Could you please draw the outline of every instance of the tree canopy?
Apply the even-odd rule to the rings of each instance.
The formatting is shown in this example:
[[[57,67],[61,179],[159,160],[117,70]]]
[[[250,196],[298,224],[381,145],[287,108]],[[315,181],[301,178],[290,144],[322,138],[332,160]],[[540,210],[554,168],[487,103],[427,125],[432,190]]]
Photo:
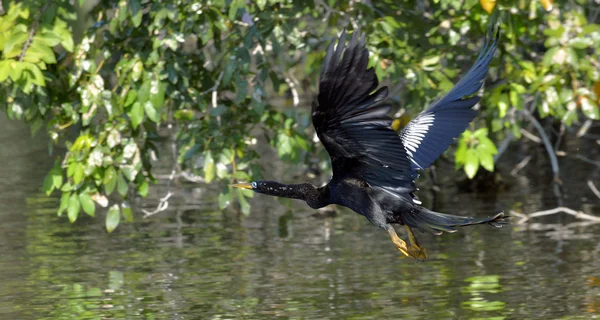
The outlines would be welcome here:
[[[308,163],[317,157],[325,162],[321,145],[312,143],[314,134],[310,121],[310,101],[317,90],[318,76],[325,49],[343,28],[365,31],[372,63],[381,81],[389,86],[398,125],[406,115],[413,116],[450,89],[476,58],[492,6],[504,13],[499,51],[492,65],[479,117],[460,139],[453,159],[471,179],[481,169],[494,171],[495,141],[521,139],[522,128],[542,117],[567,127],[600,119],[600,5],[591,0],[577,0],[553,5],[551,0],[512,0],[499,2],[470,0],[426,1],[237,0],[191,1],[162,0],[78,1],[5,1],[0,10],[0,96],[8,117],[28,122],[33,133],[42,129],[48,133],[50,150],[57,160],[42,185],[46,193],[58,192],[61,196],[58,214],[65,214],[72,223],[83,213],[94,216],[97,208],[106,208],[106,228],[112,232],[122,219],[133,220],[129,199],[138,195],[145,197],[156,178],[152,167],[157,157],[171,156],[158,144],[171,141],[177,162],[176,170],[205,183],[255,180],[261,176],[260,155],[256,150],[257,137],[265,136],[281,159],[294,163]],[[251,192],[230,189],[224,182],[218,203],[222,209],[237,201],[244,213],[249,213]]]

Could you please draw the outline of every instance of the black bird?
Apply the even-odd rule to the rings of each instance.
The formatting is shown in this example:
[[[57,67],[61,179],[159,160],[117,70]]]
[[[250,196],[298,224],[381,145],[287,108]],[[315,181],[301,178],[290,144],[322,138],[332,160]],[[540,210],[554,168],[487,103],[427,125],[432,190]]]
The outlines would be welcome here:
[[[476,62],[468,72],[445,96],[418,115],[399,134],[391,129],[391,118],[386,116],[392,107],[383,103],[388,93],[387,87],[378,88],[378,81],[374,68],[368,68],[369,54],[365,46],[365,38],[356,30],[347,46],[345,30],[341,35],[335,48],[335,39],[329,46],[322,66],[318,97],[312,106],[312,120],[318,136],[331,157],[333,174],[328,184],[320,188],[308,183],[290,185],[272,181],[261,181],[233,184],[233,187],[250,189],[263,194],[304,200],[312,208],[320,208],[330,204],[337,204],[347,207],[364,216],[376,226],[387,231],[395,245],[404,255],[420,260],[427,259],[427,251],[418,244],[411,227],[437,234],[456,231],[455,227],[479,224],[488,224],[500,228],[505,222],[504,213],[499,213],[492,217],[481,218],[465,217],[435,212],[422,207],[414,194],[417,189],[414,181],[418,176],[418,172],[430,166],[466,128],[477,113],[471,108],[481,99],[478,95],[488,71],[488,67],[496,49],[500,31],[496,18],[492,18],[484,46]],[[391,224],[405,225],[410,244],[399,238]]]

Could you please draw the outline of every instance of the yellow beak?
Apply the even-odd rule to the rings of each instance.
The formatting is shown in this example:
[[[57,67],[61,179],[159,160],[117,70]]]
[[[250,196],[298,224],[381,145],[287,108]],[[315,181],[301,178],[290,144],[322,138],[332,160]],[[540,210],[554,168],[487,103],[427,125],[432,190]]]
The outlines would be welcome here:
[[[235,184],[231,184],[228,186],[232,187],[246,189],[252,189],[252,187],[251,183],[239,183]]]

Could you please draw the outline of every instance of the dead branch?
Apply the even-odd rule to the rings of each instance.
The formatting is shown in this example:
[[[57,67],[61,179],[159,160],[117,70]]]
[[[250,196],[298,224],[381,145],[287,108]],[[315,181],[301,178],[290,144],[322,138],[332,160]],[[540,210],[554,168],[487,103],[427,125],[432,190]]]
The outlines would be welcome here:
[[[600,167],[600,162],[598,161],[593,160],[581,155],[577,154],[574,157],[587,163],[595,165],[599,167]]]
[[[141,209],[144,214],[144,218],[146,218],[158,213],[165,211],[168,208],[169,204],[168,199],[172,196],[172,192],[169,191],[166,195],[165,197],[161,198],[159,204],[158,204],[156,209],[152,211],[147,211],[149,210]]]
[[[546,149],[551,165],[554,176],[554,182],[559,181],[559,167],[557,158],[553,147],[543,127],[527,109],[523,109],[523,113],[528,119],[535,127],[539,134]]]
[[[522,130],[520,130],[523,136],[534,142],[538,144],[542,143],[541,139],[540,138],[536,136],[532,133],[523,128],[520,129]]]
[[[532,158],[532,156],[530,155],[528,155],[512,169],[510,173],[512,176],[516,176],[518,172],[522,170],[528,164]]]
[[[574,216],[576,218],[600,223],[600,217],[584,213],[584,212],[565,207],[559,207],[552,209],[539,211],[527,214],[520,213],[512,210],[510,211],[510,215],[515,216],[521,218],[515,224],[523,224],[529,220],[538,217],[556,214],[562,212],[566,213],[566,214]]]
[[[588,180],[587,182],[588,186],[597,197],[600,198],[600,191],[599,191],[591,180]]]

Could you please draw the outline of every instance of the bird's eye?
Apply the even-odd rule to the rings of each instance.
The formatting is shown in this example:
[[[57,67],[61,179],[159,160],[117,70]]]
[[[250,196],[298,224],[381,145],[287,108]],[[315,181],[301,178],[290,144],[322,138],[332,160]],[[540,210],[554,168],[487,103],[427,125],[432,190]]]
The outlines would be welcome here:
[[[257,183],[256,182],[252,182],[251,185],[253,189],[257,188]]]

